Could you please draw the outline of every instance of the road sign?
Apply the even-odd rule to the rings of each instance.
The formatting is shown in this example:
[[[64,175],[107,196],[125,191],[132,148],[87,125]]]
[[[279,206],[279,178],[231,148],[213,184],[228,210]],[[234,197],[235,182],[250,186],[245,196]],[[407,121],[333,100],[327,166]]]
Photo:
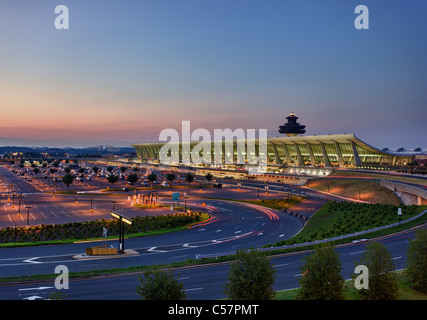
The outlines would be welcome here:
[[[402,209],[400,208],[398,208],[398,215],[401,216],[402,214]]]
[[[179,193],[180,192],[176,192],[172,193],[173,202],[174,201],[179,201],[180,200]]]
[[[106,238],[107,238],[108,231],[104,226],[103,228],[103,237]]]

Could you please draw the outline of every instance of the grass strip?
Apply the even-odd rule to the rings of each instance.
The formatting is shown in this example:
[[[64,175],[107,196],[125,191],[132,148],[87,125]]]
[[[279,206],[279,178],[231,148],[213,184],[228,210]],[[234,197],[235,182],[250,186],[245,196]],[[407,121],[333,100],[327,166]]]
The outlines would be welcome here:
[[[397,300],[427,300],[427,293],[420,292],[413,289],[404,270],[400,270],[396,272],[398,279],[398,295]],[[344,300],[362,300],[357,290],[354,286],[354,281],[352,279],[344,281]],[[295,300],[299,288],[294,289],[277,291],[275,295],[274,300]]]

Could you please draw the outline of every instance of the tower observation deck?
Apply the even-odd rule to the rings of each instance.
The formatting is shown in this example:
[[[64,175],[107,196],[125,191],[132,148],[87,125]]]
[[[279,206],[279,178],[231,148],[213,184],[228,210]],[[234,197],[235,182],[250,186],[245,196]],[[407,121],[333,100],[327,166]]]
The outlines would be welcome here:
[[[279,126],[280,129],[278,133],[285,134],[288,136],[296,136],[300,134],[304,134],[305,132],[305,125],[301,125],[297,122],[298,118],[295,114],[296,113],[290,113],[290,114],[287,118],[286,116],[287,121],[288,122],[283,125]]]

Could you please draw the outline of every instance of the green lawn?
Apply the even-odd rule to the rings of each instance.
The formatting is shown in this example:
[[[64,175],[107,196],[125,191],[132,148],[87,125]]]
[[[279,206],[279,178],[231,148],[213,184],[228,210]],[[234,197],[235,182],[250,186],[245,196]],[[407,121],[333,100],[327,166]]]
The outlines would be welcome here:
[[[398,271],[397,273],[399,281],[398,285],[399,285],[398,297],[397,300],[427,300],[427,294],[419,292],[411,288],[411,286],[406,275],[404,271]],[[344,282],[345,300],[360,300],[360,296],[355,288],[352,280],[348,280]],[[290,289],[292,290],[277,291],[274,300],[295,300],[298,289]]]
[[[288,209],[293,206],[305,199],[304,197],[292,196],[290,196],[288,200],[287,195],[286,197],[279,199],[268,199],[256,201],[256,200],[243,201],[245,202],[263,206],[273,209],[279,210]]]
[[[309,220],[303,230],[294,237],[288,240],[276,243],[278,245],[301,243],[330,238],[342,235],[350,234],[355,232],[367,230],[394,223],[399,221],[397,213],[398,206],[390,205],[338,202],[329,201]],[[427,206],[402,206],[402,215],[401,219],[405,220],[414,216],[427,209]]]

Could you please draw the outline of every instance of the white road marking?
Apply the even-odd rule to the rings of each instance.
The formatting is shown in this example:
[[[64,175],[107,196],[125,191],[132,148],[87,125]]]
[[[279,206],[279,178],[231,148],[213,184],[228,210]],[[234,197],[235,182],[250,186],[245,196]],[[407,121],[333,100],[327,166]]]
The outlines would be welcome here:
[[[18,291],[22,291],[37,290],[44,290],[53,288],[55,287],[37,287],[35,288],[24,288],[18,289]]]
[[[23,260],[23,262],[30,263],[38,264],[43,262],[35,261],[33,260],[41,258],[39,257],[33,257],[35,258],[31,258],[29,259]]]
[[[205,289],[202,287],[197,288],[185,289],[185,291],[190,291],[201,290]]]
[[[152,247],[146,251],[151,252],[157,252],[160,253],[165,252],[167,251],[161,250],[156,250],[157,247]]]

